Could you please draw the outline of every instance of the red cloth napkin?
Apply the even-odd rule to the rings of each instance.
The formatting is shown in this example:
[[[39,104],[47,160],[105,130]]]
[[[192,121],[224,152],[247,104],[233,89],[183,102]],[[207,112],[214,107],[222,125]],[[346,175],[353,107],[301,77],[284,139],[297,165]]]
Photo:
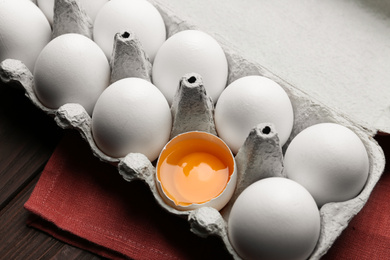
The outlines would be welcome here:
[[[44,231],[63,241],[103,256],[114,259],[130,258],[135,259],[231,259],[221,241],[217,237],[201,238],[189,232],[189,225],[186,220],[170,214],[159,207],[146,186],[140,182],[128,183],[121,178],[115,167],[102,162],[93,156],[87,144],[74,132],[68,131],[46,166],[31,196],[25,205],[26,209],[33,213],[28,221],[29,225]],[[355,217],[327,254],[325,259],[390,259],[390,170],[388,166],[385,172],[373,192],[368,202],[361,212]],[[378,136],[377,139],[384,149],[388,158],[390,158],[390,136]]]
[[[228,259],[228,255],[221,241],[215,237],[205,239],[198,237],[191,232],[187,221],[163,210],[155,201],[148,187],[141,182],[126,182],[119,174],[116,168],[106,163],[101,162],[93,156],[87,144],[78,134],[71,131],[65,135],[51,157],[29,199],[25,204],[25,208],[34,214],[28,220],[28,225],[38,228],[68,243],[112,259],[121,259],[125,258],[142,259]]]

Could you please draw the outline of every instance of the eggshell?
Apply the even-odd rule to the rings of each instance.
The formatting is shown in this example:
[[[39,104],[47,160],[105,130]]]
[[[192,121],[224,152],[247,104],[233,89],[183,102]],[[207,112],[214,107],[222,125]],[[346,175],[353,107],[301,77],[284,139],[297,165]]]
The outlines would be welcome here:
[[[215,122],[218,135],[226,142],[234,153],[238,152],[252,128],[261,123],[273,123],[279,136],[281,147],[285,144],[289,137],[292,130],[294,119],[292,104],[287,94],[281,86],[272,80],[261,76],[245,76],[234,81],[223,91],[216,105],[215,112]]]
[[[286,174],[289,178],[298,182],[308,189],[315,199],[319,207],[329,202],[339,202],[351,199],[358,195],[366,183],[369,171],[369,160],[367,152],[364,145],[357,135],[352,131],[344,126],[332,123],[321,123],[307,128],[298,134],[292,141],[286,151],[284,161]]]
[[[81,6],[85,11],[92,21],[94,21],[96,16],[98,12],[104,4],[108,2],[108,0],[79,0]],[[47,18],[51,25],[52,23],[53,25],[54,8],[54,4],[55,0],[37,0],[37,4],[39,8],[40,8]]]
[[[30,71],[33,71],[36,60],[39,54],[44,47],[51,39],[51,30],[50,25],[42,12],[35,4],[30,1],[24,0],[0,0],[0,61],[7,59],[16,59],[22,61],[27,66]]]
[[[152,84],[144,79],[136,78],[126,78],[115,82],[106,89],[99,98],[96,104],[92,118],[92,133],[97,146],[108,155],[115,157],[123,157],[130,153],[142,153],[147,156],[149,160],[153,161],[157,158],[161,150],[168,141],[172,125],[171,113],[167,102],[161,92]]]
[[[178,135],[166,144],[161,152],[161,154],[157,163],[156,180],[158,192],[167,205],[175,209],[182,211],[187,211],[196,209],[202,207],[211,207],[217,210],[221,210],[228,202],[233,194],[234,190],[236,186],[237,178],[237,167],[233,156],[227,145],[221,139],[214,135],[206,132],[196,131],[192,131],[184,133]],[[229,169],[230,175],[229,180],[224,189],[218,196],[210,200],[203,203],[194,203],[187,205],[183,205],[177,204],[168,196],[163,187],[163,183],[159,180],[159,173],[161,161],[160,159],[165,152],[171,147],[180,145],[181,142],[192,139],[193,140],[205,140],[208,142],[213,143],[219,146],[223,151],[223,155],[219,155],[227,158],[230,157],[231,164],[233,165],[232,169]]]
[[[160,14],[154,6],[145,0],[111,0],[102,7],[96,17],[93,30],[94,40],[103,50],[109,60],[113,51],[114,38],[115,34],[125,31],[131,32],[135,34],[137,38],[141,41],[142,45],[150,60],[153,61],[158,49],[166,39],[166,32],[164,22]]]
[[[256,182],[244,190],[233,205],[228,222],[228,230],[229,238],[234,248],[243,259],[267,259],[280,260],[284,259],[295,260],[307,259],[315,248],[320,234],[320,215],[315,202],[311,195],[304,187],[293,181],[285,178],[277,177],[271,177]]]
[[[228,67],[225,53],[217,41],[212,37],[204,32],[197,30],[185,30],[175,34],[166,40],[159,50],[154,61],[152,72],[153,83],[160,89],[171,105],[175,94],[178,88],[181,77],[186,74],[191,73],[197,73],[202,77],[205,89],[215,104],[226,85],[228,72]]]
[[[90,39],[79,34],[64,34],[52,40],[41,52],[37,60],[34,72],[34,90],[39,100],[46,106],[50,108],[58,108],[67,103],[78,103],[82,105],[91,116],[96,101],[105,88],[109,85],[110,69],[109,63],[101,49]]]

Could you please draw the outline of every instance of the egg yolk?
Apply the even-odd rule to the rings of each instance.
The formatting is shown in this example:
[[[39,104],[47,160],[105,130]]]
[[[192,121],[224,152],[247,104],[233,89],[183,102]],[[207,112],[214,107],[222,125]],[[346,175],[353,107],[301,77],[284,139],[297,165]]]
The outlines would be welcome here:
[[[225,188],[229,180],[233,165],[230,161],[226,151],[216,144],[205,140],[189,139],[176,144],[176,145],[166,148],[167,150],[162,156],[159,161],[157,176],[161,183],[164,193],[178,205],[186,206],[194,203],[199,204],[204,203],[218,196]]]

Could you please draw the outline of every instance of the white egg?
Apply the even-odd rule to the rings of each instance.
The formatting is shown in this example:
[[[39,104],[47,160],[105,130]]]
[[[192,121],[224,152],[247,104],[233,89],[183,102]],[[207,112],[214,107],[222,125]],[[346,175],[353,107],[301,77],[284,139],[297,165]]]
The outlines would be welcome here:
[[[172,119],[170,109],[166,100],[162,94],[154,85],[147,81],[139,78],[125,78],[110,85],[101,95],[96,104],[92,118],[92,131],[94,139],[98,147],[105,153],[110,156],[117,158],[123,157],[130,153],[142,153],[151,161],[155,160],[166,143],[168,142],[172,125]]]
[[[228,66],[225,54],[218,42],[211,36],[201,31],[195,30],[187,30],[176,33],[165,41],[159,50],[154,61],[152,70],[153,82],[162,92],[165,96],[171,105],[174,96],[178,88],[181,77],[188,73],[196,73],[200,74],[203,80],[204,86],[209,96],[213,99],[214,103],[218,100],[220,94],[226,86],[228,73]]]
[[[51,39],[51,28],[49,23],[39,8],[33,3],[27,0],[0,0],[0,62],[6,59],[14,59],[22,61],[27,66],[30,71],[33,71],[36,60],[39,54],[44,47]]]
[[[291,133],[294,119],[292,104],[287,94],[281,86],[275,82],[265,77],[259,76],[247,76],[238,79],[231,83],[222,93],[216,105],[215,112],[215,123],[218,134],[229,146],[235,154],[237,153],[247,137],[251,129],[260,123],[273,123],[279,136],[280,144],[284,145]]]
[[[40,54],[37,60],[34,72],[34,89],[38,98],[45,107],[56,109],[67,103],[77,103],[83,106],[87,112],[91,115],[96,101],[105,88],[109,85],[110,73],[110,67],[108,61],[100,48],[90,39],[79,34],[65,34],[57,37],[47,44]]]
[[[314,249],[318,240],[320,233],[320,215],[316,204],[313,198],[307,190],[296,182],[285,178],[277,177],[273,177],[263,179],[254,183],[245,189],[236,200],[231,210],[228,221],[228,237],[233,247],[240,256],[244,259],[302,260],[308,258]]]
[[[308,189],[315,199],[319,207],[328,202],[339,202],[351,199],[358,195],[364,186],[368,177],[369,169],[369,160],[367,152],[364,145],[358,136],[350,129],[341,125],[332,123],[321,123],[306,128],[295,137],[287,148],[284,161],[285,171],[289,178],[301,184]]]
[[[135,34],[140,41],[146,53],[151,61],[153,61],[157,51],[165,40],[166,38],[166,31],[164,22],[159,12],[152,4],[145,0],[111,0],[102,7],[95,19],[93,32],[94,40],[104,51],[108,59],[110,59],[113,49],[115,34],[125,31],[129,31]]]
[[[97,14],[100,9],[104,4],[108,2],[108,0],[79,0],[80,6],[85,10],[86,14],[90,17],[92,22],[94,21]],[[39,8],[40,8],[47,18],[49,20],[50,24],[53,24],[54,8],[54,4],[55,0],[37,0],[37,4]]]

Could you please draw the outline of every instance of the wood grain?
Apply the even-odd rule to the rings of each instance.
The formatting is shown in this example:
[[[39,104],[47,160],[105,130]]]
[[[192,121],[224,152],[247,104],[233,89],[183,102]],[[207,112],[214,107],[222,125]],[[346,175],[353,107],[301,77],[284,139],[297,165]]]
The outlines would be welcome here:
[[[15,194],[34,176],[40,171],[50,156],[61,135],[61,131],[55,124],[52,118],[35,108],[23,94],[23,92],[5,85],[0,85],[0,180],[0,209],[2,209]]]
[[[12,86],[0,83],[0,259],[103,259],[88,252],[61,242],[47,234],[25,225],[29,214],[23,207],[35,186],[44,167],[62,136],[63,132],[55,123],[53,119],[34,106],[24,95],[23,91]]]
[[[89,259],[101,259],[101,258],[88,252],[84,251],[72,246],[65,244],[42,232],[26,226],[26,221],[29,215],[29,213],[23,208],[23,204],[27,201],[39,177],[39,174],[21,190],[0,213],[0,221],[1,225],[0,234],[0,254],[3,259]]]

